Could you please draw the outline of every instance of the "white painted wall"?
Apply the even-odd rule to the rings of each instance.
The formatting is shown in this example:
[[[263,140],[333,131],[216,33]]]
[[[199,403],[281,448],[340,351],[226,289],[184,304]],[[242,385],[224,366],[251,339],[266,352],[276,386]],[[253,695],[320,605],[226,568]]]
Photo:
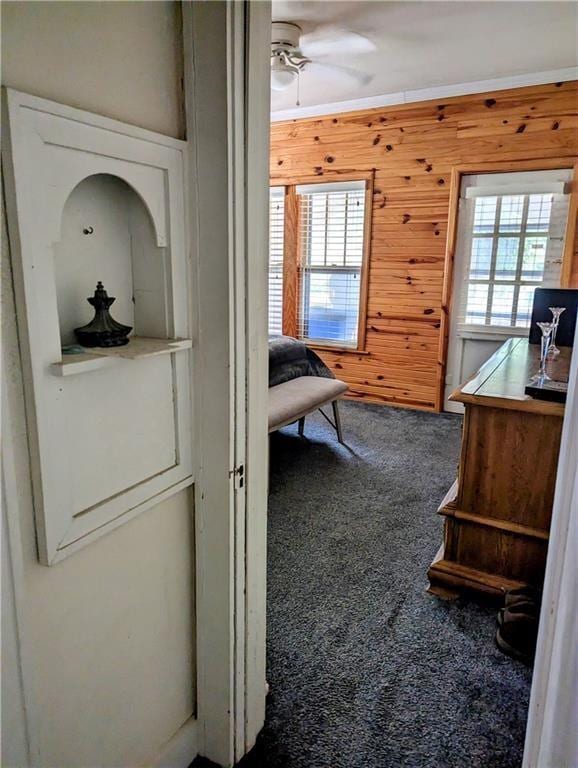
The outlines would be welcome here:
[[[1,642],[2,672],[2,694],[1,701],[2,723],[2,735],[6,734],[6,738],[2,738],[2,762],[8,766],[24,766],[27,762],[27,741],[25,723],[24,703],[20,667],[14,593],[6,516],[2,515],[1,577],[2,581]],[[2,497],[2,509],[5,509],[5,499]]]
[[[14,464],[11,481],[19,490],[18,508],[5,507],[11,543],[21,562],[16,568],[20,627],[24,640],[21,649],[30,734],[31,764],[67,768],[141,765],[148,761],[194,712],[194,606],[192,497],[185,491],[139,516],[52,568],[39,565],[36,557],[21,381],[7,247],[3,238],[3,350],[5,406],[2,412],[14,434]],[[67,3],[49,2],[36,3],[2,3],[2,83],[19,89],[177,137],[182,138],[180,17],[176,2]],[[23,707],[16,667],[15,618],[10,599],[10,570],[2,585],[8,591],[2,613],[10,673],[2,675],[3,733],[2,764],[8,766],[25,767]]]
[[[164,0],[149,2],[136,0],[109,3],[75,0],[68,2],[22,2],[9,0],[1,3],[2,39],[2,83],[19,90],[113,118],[177,138],[183,138],[184,124],[182,93],[182,53],[180,8],[178,3]]]

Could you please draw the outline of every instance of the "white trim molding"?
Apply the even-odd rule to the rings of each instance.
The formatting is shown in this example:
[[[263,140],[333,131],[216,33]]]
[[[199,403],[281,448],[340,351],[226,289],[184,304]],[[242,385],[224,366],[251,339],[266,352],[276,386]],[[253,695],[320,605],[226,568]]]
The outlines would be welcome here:
[[[270,126],[267,119],[270,108],[269,69],[268,45],[271,26],[271,2],[248,2],[247,7],[247,23],[248,35],[246,56],[247,68],[246,103],[246,169],[245,202],[247,219],[245,265],[245,320],[247,396],[246,405],[246,542],[245,565],[246,618],[245,667],[245,712],[244,749],[247,753],[252,748],[265,720],[266,681],[265,676],[266,650],[266,589],[268,458],[267,412],[262,406],[268,396],[268,343],[267,338],[269,231],[268,219],[269,149]]]
[[[162,748],[151,764],[147,764],[147,768],[188,768],[194,756],[198,755],[198,722],[194,717],[190,717]]]
[[[195,489],[197,688],[198,754],[222,766],[233,766],[251,749],[265,718],[265,656],[267,461],[267,425],[262,403],[267,393],[267,319],[269,72],[270,2],[203,2],[183,2],[183,20],[187,133],[191,148],[189,172],[192,252],[196,291],[193,302],[198,334],[194,348],[195,444],[198,448]]]
[[[515,75],[492,79],[445,85],[378,95],[355,99],[316,105],[291,108],[271,112],[271,122],[277,122],[336,114],[425,101],[508,89],[513,88],[576,80],[578,76],[578,66],[526,74]]]

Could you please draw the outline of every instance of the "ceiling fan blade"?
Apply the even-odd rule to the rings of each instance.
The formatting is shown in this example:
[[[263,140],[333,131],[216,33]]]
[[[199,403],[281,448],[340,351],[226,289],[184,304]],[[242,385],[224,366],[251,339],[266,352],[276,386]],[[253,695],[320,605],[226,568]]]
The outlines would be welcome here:
[[[359,70],[344,66],[318,62],[313,61],[305,66],[304,73],[310,73],[318,76],[321,78],[330,78],[335,81],[338,77],[341,80],[346,79],[353,85],[358,85],[365,86],[373,79],[373,75]]]
[[[352,31],[337,27],[324,26],[313,32],[302,35],[300,39],[300,49],[307,58],[315,59],[324,56],[338,55],[342,56],[368,53],[377,49],[375,43],[366,36]]]

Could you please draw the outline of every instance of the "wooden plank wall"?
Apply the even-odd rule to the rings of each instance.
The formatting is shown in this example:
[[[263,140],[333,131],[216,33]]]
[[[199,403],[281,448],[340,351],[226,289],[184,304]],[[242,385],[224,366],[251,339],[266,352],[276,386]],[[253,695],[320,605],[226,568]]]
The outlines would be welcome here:
[[[478,165],[510,170],[523,161],[544,160],[544,167],[552,167],[568,158],[567,166],[571,168],[578,152],[578,83],[574,81],[333,115],[272,124],[271,141],[271,178],[273,182],[290,184],[310,175],[334,178],[345,172],[375,170],[371,244],[366,354],[322,352],[322,356],[340,378],[349,384],[351,397],[367,401],[430,410],[441,409],[441,384],[444,371],[440,340],[443,280],[452,168]],[[578,262],[572,273],[578,279]]]

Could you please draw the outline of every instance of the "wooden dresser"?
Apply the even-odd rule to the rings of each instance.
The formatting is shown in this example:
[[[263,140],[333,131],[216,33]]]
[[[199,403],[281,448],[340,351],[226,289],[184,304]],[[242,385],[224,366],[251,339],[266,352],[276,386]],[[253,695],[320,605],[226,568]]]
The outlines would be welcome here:
[[[564,409],[562,404],[533,399],[524,394],[525,383],[539,367],[539,345],[529,345],[527,339],[512,338],[507,340],[470,380],[454,392],[450,399],[464,403],[465,411],[458,478],[445,497],[438,511],[445,519],[443,543],[428,571],[430,593],[450,599],[466,589],[498,597],[507,589],[527,583],[540,586],[543,582]],[[549,373],[554,379],[567,381],[571,349],[563,347],[560,355],[549,367]]]

